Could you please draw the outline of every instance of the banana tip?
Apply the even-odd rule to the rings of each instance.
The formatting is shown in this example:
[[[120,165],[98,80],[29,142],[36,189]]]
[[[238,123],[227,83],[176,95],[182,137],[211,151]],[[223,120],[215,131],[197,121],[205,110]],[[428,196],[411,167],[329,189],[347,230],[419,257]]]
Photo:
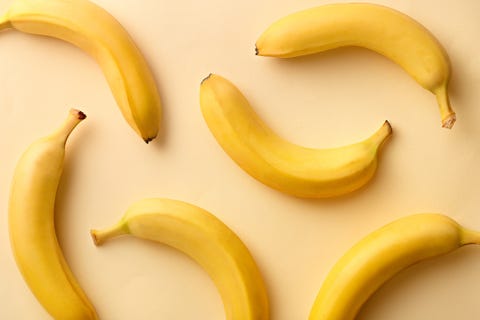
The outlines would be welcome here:
[[[84,120],[87,117],[85,113],[77,109],[73,108],[70,111],[70,113],[76,117],[76,118],[80,120]]]
[[[387,120],[386,119],[384,124],[388,129],[388,135],[391,135],[393,133],[393,129],[390,122]]]
[[[150,136],[142,137],[144,142],[147,144],[148,144],[152,141],[157,137],[157,134],[156,134],[152,136]]]
[[[444,128],[451,129],[455,123],[456,121],[456,116],[453,112],[453,114],[450,114],[449,116],[442,120],[442,127]]]
[[[201,84],[202,84],[213,75],[211,74],[213,73],[209,73],[206,77],[202,79]]]
[[[90,229],[90,234],[93,241],[96,246],[100,245],[101,243],[101,242],[97,235],[98,231],[93,229],[91,231]]]

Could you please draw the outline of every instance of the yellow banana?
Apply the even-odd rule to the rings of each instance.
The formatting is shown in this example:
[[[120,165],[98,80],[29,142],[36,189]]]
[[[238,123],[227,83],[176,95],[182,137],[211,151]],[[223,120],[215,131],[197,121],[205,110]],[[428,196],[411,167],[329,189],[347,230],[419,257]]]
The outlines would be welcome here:
[[[337,148],[325,149],[314,149],[302,147],[288,142],[277,135],[259,118],[240,91],[230,82],[224,78],[217,75],[212,74],[202,81],[200,88],[200,104],[205,121],[218,142],[228,155],[242,168],[252,176],[267,185],[282,192],[300,197],[319,198],[337,196],[351,192],[365,185],[374,175],[377,165],[378,150],[385,140],[391,135],[392,131],[390,124],[386,121],[379,130],[367,139],[361,142]]]
[[[141,200],[133,204],[118,223],[109,228],[91,231],[95,244],[99,245],[110,238],[126,234],[145,239],[156,241],[173,247],[187,254],[203,267],[208,273],[216,285],[223,299],[227,320],[265,320],[269,318],[268,300],[262,277],[251,254],[247,248],[234,232],[212,214],[196,206],[181,201],[157,198],[150,198]]]
[[[27,33],[36,34],[53,37],[69,42],[85,51],[95,58],[101,68],[112,91],[114,97],[124,117],[128,123],[142,138],[147,143],[157,137],[161,113],[161,103],[154,78],[144,58],[125,29],[120,24],[117,20],[102,8],[87,0],[13,0],[5,14],[0,16],[0,30],[11,28]]]
[[[480,244],[480,233],[464,228],[451,218],[441,214],[427,214],[416,214],[401,218],[373,232],[353,246],[335,265],[329,273],[317,296],[310,314],[309,320],[353,320],[361,307],[365,302],[380,286],[402,270],[414,264],[426,259],[446,254],[467,244]]]
[[[35,142],[25,151],[17,164],[13,178],[9,203],[9,230],[12,248],[18,267],[31,290],[41,304],[56,320],[93,320],[98,319],[94,308],[74,277],[64,258],[55,233],[54,218],[54,210],[56,193],[63,167],[66,141],[73,130],[86,116],[81,112],[72,108],[67,119],[60,128],[50,135]]]
[[[355,46],[367,48],[383,55],[398,64],[423,87],[436,95],[442,120],[443,127],[451,128],[456,120],[456,116],[450,105],[447,89],[450,77],[450,63],[447,54],[435,37],[423,26],[408,16],[393,9],[379,5],[364,3],[339,3],[325,5],[294,13],[280,19],[267,28],[256,42],[256,54],[263,56],[283,57],[287,58],[311,54],[345,46]]]

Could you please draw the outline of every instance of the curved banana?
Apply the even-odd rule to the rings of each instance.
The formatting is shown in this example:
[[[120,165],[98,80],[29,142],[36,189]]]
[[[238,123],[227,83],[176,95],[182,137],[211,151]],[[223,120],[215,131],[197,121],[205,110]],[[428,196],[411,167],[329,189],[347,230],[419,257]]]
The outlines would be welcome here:
[[[256,55],[279,57],[292,57],[311,54],[345,46],[355,46],[367,48],[383,55],[398,64],[423,87],[436,95],[442,120],[443,127],[451,128],[456,120],[456,116],[450,105],[447,89],[450,77],[450,63],[447,54],[435,37],[423,26],[408,16],[393,9],[379,5],[364,3],[340,3],[320,6],[291,14],[275,22],[265,30],[256,43]]]
[[[416,214],[399,219],[371,233],[351,248],[335,265],[329,273],[317,296],[310,314],[309,320],[353,320],[361,307],[365,302],[380,286],[402,270],[416,263],[426,259],[446,254],[467,244],[480,244],[480,233],[464,228],[451,218],[440,214]]]
[[[282,192],[300,197],[316,198],[331,197],[349,193],[365,185],[374,175],[377,165],[377,157],[379,148],[392,132],[390,124],[386,121],[379,130],[367,139],[361,142],[337,148],[325,149],[314,149],[302,147],[291,143],[279,137],[259,118],[240,91],[229,81],[217,75],[212,74],[202,81],[200,88],[200,104],[205,121],[218,142],[228,155],[242,168],[249,174],[263,183]]]
[[[85,118],[85,114],[72,108],[67,119],[60,128],[47,137],[40,139],[29,146],[20,159],[14,173],[9,203],[9,229],[11,244],[17,265],[30,289],[42,305],[56,320],[93,320],[98,319],[94,308],[77,282],[65,260],[55,234],[54,217],[55,198],[63,167],[66,142],[70,134],[77,124]]]
[[[155,241],[169,245],[187,254],[202,266],[208,273],[216,285],[223,299],[227,320],[265,320],[269,318],[268,300],[262,277],[253,258],[247,248],[234,232],[212,214],[196,206],[183,202],[174,200],[157,198],[150,198],[141,200],[133,204],[118,223],[107,229],[91,231],[95,244],[99,245],[110,238],[125,234],[129,234],[141,238]]]
[[[124,117],[128,123],[142,138],[147,143],[157,137],[161,113],[161,104],[155,80],[144,58],[125,29],[120,24],[117,20],[102,8],[87,0],[13,0],[6,13],[0,16],[0,30],[11,28],[27,33],[49,36],[69,42],[85,51],[95,58],[103,72],[119,107]]]

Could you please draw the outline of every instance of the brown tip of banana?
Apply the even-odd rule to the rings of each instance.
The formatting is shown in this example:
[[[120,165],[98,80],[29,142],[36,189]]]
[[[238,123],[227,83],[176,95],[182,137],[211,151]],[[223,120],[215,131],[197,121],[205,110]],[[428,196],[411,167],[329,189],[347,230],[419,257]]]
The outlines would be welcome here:
[[[451,129],[455,123],[456,121],[456,114],[454,113],[452,114],[451,114],[446,118],[442,120],[442,127],[444,128]]]
[[[148,138],[144,139],[144,141],[146,144],[150,144],[148,143],[154,139],[155,138]]]
[[[85,113],[77,109],[73,108],[70,111],[70,113],[76,117],[76,118],[80,120],[84,120],[87,117]]]
[[[374,145],[379,146],[383,145],[388,138],[392,135],[393,131],[392,127],[389,121],[387,119],[383,124],[369,139]]]
[[[256,45],[255,46],[255,55],[259,55],[259,51]]]
[[[388,135],[391,135],[393,133],[393,129],[389,121],[387,120],[385,120],[384,124],[388,129]]]
[[[205,81],[211,77],[212,75],[212,73],[209,73],[206,77],[202,79],[201,84],[205,83],[203,82]]]

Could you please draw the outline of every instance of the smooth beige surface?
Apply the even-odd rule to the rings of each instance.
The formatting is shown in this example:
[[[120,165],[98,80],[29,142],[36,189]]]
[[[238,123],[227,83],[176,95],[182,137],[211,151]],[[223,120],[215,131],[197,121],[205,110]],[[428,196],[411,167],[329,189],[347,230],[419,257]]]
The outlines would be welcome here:
[[[9,185],[16,162],[27,145],[61,123],[69,107],[80,108],[89,116],[73,134],[67,149],[66,167],[58,195],[57,220],[59,238],[69,264],[104,320],[138,319],[225,319],[222,303],[214,285],[205,272],[186,256],[167,247],[126,237],[95,248],[89,236],[89,229],[107,226],[117,220],[131,203],[145,197],[167,197],[190,202],[214,213],[242,238],[256,259],[268,286],[273,320],[305,320],[326,273],[345,250],[369,232],[398,217],[417,212],[440,212],[451,216],[469,228],[480,229],[480,114],[479,1],[454,1],[373,1],[404,11],[430,29],[444,45],[452,61],[451,101],[459,119],[451,131],[442,128],[434,96],[416,84],[402,69],[377,54],[360,49],[344,49],[288,61],[254,56],[254,41],[271,22],[289,13],[332,1],[219,1],[95,0],[127,27],[153,68],[164,103],[163,137],[146,146],[124,121],[96,62],[77,48],[61,41],[9,31],[0,33],[0,291],[0,319],[29,320],[51,319],[31,294],[17,270],[9,246],[7,216]],[[362,140],[388,118],[394,129],[394,136],[384,147],[376,177],[367,187],[350,196],[327,200],[303,200],[284,195],[257,182],[238,167],[216,143],[201,116],[198,100],[199,81],[213,71],[233,81],[272,128],[295,143],[316,147],[336,146]],[[409,269],[384,286],[364,307],[358,319],[438,319],[479,319],[478,290],[480,286],[480,247],[471,246],[439,259],[428,261]]]

